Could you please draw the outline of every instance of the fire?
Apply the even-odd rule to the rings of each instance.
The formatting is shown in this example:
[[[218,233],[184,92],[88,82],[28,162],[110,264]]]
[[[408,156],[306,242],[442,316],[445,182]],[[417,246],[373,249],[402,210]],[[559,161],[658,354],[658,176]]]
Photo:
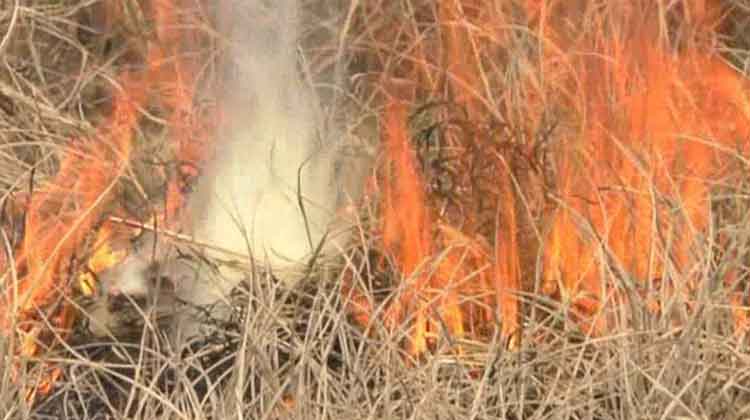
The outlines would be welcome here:
[[[27,206],[23,241],[14,261],[17,278],[4,277],[4,310],[0,311],[0,321],[5,332],[14,330],[22,336],[20,356],[31,357],[54,344],[55,336],[44,325],[51,325],[64,339],[74,320],[74,309],[68,300],[72,285],[70,275],[81,269],[75,258],[92,232],[96,232],[95,253],[87,262],[90,270],[97,272],[117,263],[123,256],[120,251],[110,249],[113,231],[133,232],[125,227],[103,222],[103,216],[114,211],[110,202],[113,196],[112,191],[128,169],[130,156],[136,142],[136,133],[142,111],[158,97],[156,104],[166,117],[171,136],[177,140],[175,156],[184,164],[179,169],[194,168],[205,151],[205,135],[209,127],[197,117],[194,107],[195,83],[195,57],[188,61],[185,56],[187,42],[197,42],[199,35],[196,31],[183,29],[197,26],[199,16],[189,13],[190,9],[172,0],[156,0],[149,3],[156,34],[148,43],[142,70],[123,73],[118,79],[109,119],[93,135],[70,142],[70,146],[61,153],[59,170],[53,179],[32,193]],[[169,226],[181,204],[181,190],[187,176],[173,177],[168,189],[167,210],[160,221]],[[41,378],[38,387],[27,392],[30,398],[49,389],[62,372],[51,367],[46,377]],[[123,2],[108,4],[107,15],[110,23],[126,18]],[[91,278],[84,273],[78,277],[79,286],[85,291],[93,292]]]
[[[398,22],[374,36],[385,45],[405,46],[413,60],[384,65],[382,78],[400,86],[389,93],[397,104],[386,107],[384,149],[391,163],[381,180],[383,199],[383,248],[396,260],[403,276],[403,289],[388,313],[398,321],[410,320],[413,354],[430,350],[426,335],[438,327],[428,313],[440,313],[451,335],[462,338],[475,321],[466,319],[472,307],[456,303],[493,291],[493,313],[483,312],[483,321],[501,319],[503,336],[510,338],[518,331],[522,308],[517,293],[531,291],[537,259],[542,262],[540,292],[554,296],[570,307],[584,331],[601,335],[614,326],[605,312],[624,300],[628,281],[648,295],[658,281],[669,294],[679,294],[689,303],[695,300],[703,250],[708,242],[711,191],[748,151],[750,124],[749,83],[718,54],[716,45],[726,11],[720,2],[563,2],[531,1],[499,7],[471,0],[439,2],[436,9],[416,11],[425,24],[440,28],[428,36]],[[465,216],[458,218],[446,211],[424,178],[429,168],[417,168],[415,143],[406,115],[424,101],[449,101],[454,108],[432,118],[444,122],[444,149],[455,148],[456,168],[493,168],[478,175],[481,183],[494,184],[482,193],[459,181],[455,196]],[[458,237],[472,258],[438,257],[437,253]],[[509,127],[517,127],[508,140],[498,140],[487,126]],[[482,217],[478,200],[492,202],[495,218]],[[738,333],[745,330],[746,311],[735,310]],[[411,95],[404,99],[403,80],[412,80]],[[652,310],[659,310],[659,301],[644,295]],[[479,273],[462,281],[450,273]],[[428,297],[428,289],[440,290],[441,299]],[[724,280],[729,287],[737,274],[729,273]],[[548,132],[550,118],[556,119],[556,129]],[[485,154],[478,158],[469,152],[480,148]],[[519,33],[518,27],[530,28],[530,33]],[[730,298],[737,306],[740,296]],[[482,229],[490,222],[494,230]]]
[[[407,308],[414,312],[414,329],[411,347],[414,352],[420,353],[426,349],[426,337],[428,325],[424,292],[430,276],[421,265],[432,251],[432,241],[430,229],[430,219],[423,194],[423,185],[417,172],[411,150],[408,146],[403,105],[395,102],[388,111],[386,118],[386,135],[385,142],[393,167],[392,183],[387,183],[384,192],[384,215],[383,238],[385,246],[396,250],[395,254],[407,282],[404,292],[391,308],[389,316],[393,321],[400,320],[404,315]],[[417,301],[415,305],[408,304]]]
[[[47,330],[45,319],[64,336],[69,331],[73,321],[73,307],[65,297],[70,295],[71,282],[65,280],[67,274],[77,269],[74,256],[90,231],[94,229],[105,208],[106,197],[126,168],[136,119],[135,105],[141,92],[134,88],[129,95],[121,94],[116,97],[113,116],[107,125],[94,137],[81,139],[61,159],[60,168],[54,180],[32,194],[27,210],[23,240],[15,262],[18,279],[5,277],[4,311],[0,312],[0,324],[6,332],[12,328],[22,337],[19,351],[21,357],[30,357],[53,345],[55,333]],[[49,374],[41,379],[37,390],[31,389],[26,392],[29,398],[46,389],[60,376],[60,368],[50,368]]]
[[[95,274],[101,273],[108,268],[113,267],[124,259],[127,255],[127,251],[122,249],[114,249],[113,226],[110,224],[105,224],[97,231],[97,236],[92,247],[93,251],[92,255],[88,259],[87,266],[87,270],[79,275],[77,280],[78,286],[82,293],[87,296],[92,296],[95,292],[97,286],[95,278]]]
[[[733,151],[746,149],[750,125],[746,81],[715,54],[710,54],[703,40],[711,14],[704,9],[691,11],[696,23],[685,22],[696,34],[676,51],[666,46],[653,20],[648,19],[654,8],[634,5],[620,7],[612,6],[611,15],[602,16],[602,26],[606,17],[619,18],[622,31],[594,32],[591,39],[577,40],[572,47],[600,52],[572,58],[569,62],[576,77],[573,88],[581,94],[570,99],[581,116],[580,129],[560,143],[564,160],[560,166],[559,206],[550,218],[551,228],[548,248],[545,252],[545,283],[575,301],[588,302],[586,311],[595,314],[611,292],[601,279],[607,270],[614,270],[639,282],[648,282],[658,278],[681,279],[673,291],[687,296],[696,289],[694,267],[700,257],[695,254],[707,232],[709,221],[709,196],[711,188],[731,165]],[[592,328],[599,334],[606,330],[603,317]],[[557,54],[550,54],[549,61],[564,59]]]
[[[385,311],[385,324],[394,329],[407,321],[409,353],[419,356],[435,348],[440,337],[486,338],[499,320],[501,335],[515,346],[523,324],[522,294],[538,292],[559,298],[587,333],[602,334],[614,326],[605,312],[623,300],[626,288],[645,289],[657,281],[689,302],[699,287],[697,270],[711,221],[709,201],[713,187],[747,154],[750,119],[749,83],[716,52],[724,11],[719,1],[631,2],[534,0],[494,3],[475,0],[446,0],[414,12],[422,25],[437,29],[427,33],[408,23],[375,31],[376,45],[408,49],[407,59],[392,61],[392,51],[374,60],[380,67],[378,89],[383,101],[382,146],[387,159],[378,176],[381,223],[375,228],[384,252],[399,269],[400,289]],[[210,152],[208,120],[196,107],[199,50],[206,41],[196,27],[201,18],[178,0],[154,0],[133,3],[147,11],[155,30],[141,54],[141,70],[120,74],[109,119],[91,136],[77,139],[61,154],[58,174],[29,198],[23,240],[12,263],[18,278],[4,278],[6,311],[0,312],[1,326],[22,336],[21,356],[32,356],[53,344],[53,335],[43,327],[42,316],[65,335],[73,320],[73,311],[64,298],[70,294],[70,276],[79,269],[76,258],[93,231],[97,250],[87,263],[94,272],[116,263],[122,255],[109,247],[115,224],[102,222],[111,211],[111,191],[127,171],[143,109],[157,107],[169,129],[179,166],[168,187],[164,213],[153,224],[174,225],[188,186],[200,161]],[[409,115],[417,110],[439,138],[426,136],[424,142],[438,150],[435,157],[418,149],[418,126]],[[357,291],[347,288],[360,306],[355,315],[360,323],[368,324],[374,312]],[[109,5],[110,21],[125,18],[124,2]],[[745,310],[736,310],[737,332],[748,329]],[[377,13],[383,6],[363,3],[364,15]],[[45,387],[61,374],[51,370]],[[739,274],[727,273],[725,281],[730,285]],[[732,304],[742,305],[741,296],[731,296]],[[654,312],[661,303],[650,298]]]
[[[447,130],[446,148],[456,148],[455,156],[484,148],[490,135],[482,126],[487,125],[486,106],[480,93],[484,88],[477,53],[470,48],[475,36],[464,22],[468,21],[485,28],[492,24],[491,16],[485,14],[480,2],[444,2],[439,5],[436,19],[444,25],[441,39],[444,51],[435,55],[436,44],[419,43],[415,54],[424,66],[412,65],[396,66],[393,71],[397,81],[402,74],[421,83],[405,99],[402,85],[390,90],[396,99],[386,110],[383,141],[390,165],[381,183],[383,191],[383,244],[386,252],[394,257],[403,274],[405,284],[387,313],[391,327],[409,318],[412,327],[410,353],[417,355],[429,350],[438,335],[445,331],[455,338],[483,336],[479,329],[501,319],[503,337],[512,338],[519,332],[520,311],[516,293],[520,291],[521,259],[518,249],[519,224],[517,220],[516,187],[514,183],[514,161],[503,157],[500,149],[516,146],[506,143],[493,145],[485,150],[480,162],[464,162],[456,172],[470,172],[472,164],[489,167],[493,177],[482,190],[469,187],[470,179],[462,179],[459,188],[467,191],[458,211],[469,214],[459,221],[454,214],[441,214],[434,199],[428,196],[426,182],[421,176],[409,139],[411,133],[406,123],[407,109],[419,92],[447,91],[457,106],[453,110],[442,111],[441,120],[458,122]],[[488,216],[475,206],[477,201],[488,198],[498,209]],[[432,56],[443,57],[444,76],[431,75]],[[489,223],[497,227],[489,232],[481,232]],[[482,198],[485,188],[493,193]],[[435,80],[444,80],[443,85],[437,85]]]
[[[69,150],[62,160],[55,180],[33,194],[27,212],[24,240],[17,258],[18,272],[24,274],[13,287],[7,287],[10,313],[2,313],[6,328],[14,315],[31,314],[37,307],[49,305],[61,288],[57,278],[69,268],[69,261],[86,234],[93,229],[102,211],[106,194],[123,173],[130,152],[132,132],[135,125],[135,103],[140,98],[122,94],[116,98],[113,116],[109,124],[95,137],[75,142],[75,149]]]
[[[403,286],[395,301],[388,309],[386,321],[393,329],[404,319],[412,319],[409,350],[413,354],[420,354],[429,350],[436,341],[444,327],[456,338],[464,338],[467,331],[483,323],[494,321],[495,316],[479,306],[500,308],[505,336],[510,337],[518,331],[518,305],[512,291],[519,289],[519,271],[515,243],[514,198],[509,181],[500,183],[503,210],[511,209],[511,216],[498,220],[497,243],[494,253],[488,242],[479,239],[475,233],[471,236],[444,222],[433,222],[440,219],[425,195],[426,186],[418,171],[415,157],[407,139],[408,130],[405,124],[404,103],[396,102],[387,110],[383,141],[390,161],[383,189],[383,220],[382,233],[384,247],[395,259],[403,274]],[[472,303],[471,296],[491,296]],[[467,303],[461,303],[466,297],[470,298]]]

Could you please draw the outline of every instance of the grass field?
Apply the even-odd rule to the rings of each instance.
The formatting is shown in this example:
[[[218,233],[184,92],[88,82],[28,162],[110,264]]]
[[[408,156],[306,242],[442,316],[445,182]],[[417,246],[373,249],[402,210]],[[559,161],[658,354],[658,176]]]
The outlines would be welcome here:
[[[176,352],[151,321],[136,334],[104,340],[89,336],[80,304],[87,292],[80,279],[117,252],[102,247],[127,242],[125,219],[146,222],[156,212],[169,230],[198,162],[210,147],[221,68],[222,40],[211,3],[198,0],[16,1],[0,2],[0,260],[4,306],[0,308],[0,418],[279,419],[743,419],[750,418],[750,353],[747,348],[750,166],[750,5],[747,1],[479,0],[329,1],[300,0],[307,15],[300,54],[323,96],[346,103],[347,114],[330,111],[330,122],[344,125],[353,145],[376,151],[377,163],[358,209],[355,240],[333,267],[318,267],[296,289],[288,290],[257,269],[233,295],[234,315],[228,323],[215,320],[216,333],[186,352]],[[343,69],[345,82],[331,87],[331,74]]]

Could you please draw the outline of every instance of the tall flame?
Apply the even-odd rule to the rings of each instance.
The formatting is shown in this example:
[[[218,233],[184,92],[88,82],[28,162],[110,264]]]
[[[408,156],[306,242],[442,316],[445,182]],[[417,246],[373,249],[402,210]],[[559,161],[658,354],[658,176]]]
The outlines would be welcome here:
[[[127,165],[136,118],[136,105],[142,98],[143,92],[138,89],[129,89],[128,94],[120,93],[116,98],[111,120],[96,136],[75,142],[62,158],[59,170],[54,180],[38,191],[34,191],[28,207],[21,253],[17,257],[18,271],[25,273],[15,285],[5,285],[7,307],[13,310],[2,312],[3,325],[7,328],[15,315],[37,317],[29,312],[52,303],[64,289],[58,277],[64,275],[72,257],[88,232],[90,232],[98,221],[106,201],[106,193],[112,188]],[[69,324],[70,318],[63,317],[63,328]],[[124,77],[130,84],[129,77]]]
[[[383,240],[386,247],[393,250],[407,282],[406,290],[392,307],[389,314],[391,322],[399,320],[405,315],[407,309],[414,311],[414,329],[411,346],[414,352],[419,353],[426,349],[428,325],[424,292],[430,275],[427,268],[421,266],[432,251],[432,245],[430,219],[424,196],[424,187],[416,167],[415,158],[409,144],[403,104],[394,101],[386,112],[385,135],[384,140],[389,156],[392,160],[393,172],[390,182],[386,183],[384,190],[383,227]]]
[[[155,0],[149,3],[157,38],[149,43],[142,70],[123,73],[119,78],[109,120],[97,130],[95,135],[70,142],[70,146],[61,153],[59,169],[54,178],[32,193],[26,210],[25,235],[15,262],[18,278],[4,277],[4,304],[0,314],[1,327],[7,332],[12,326],[25,337],[19,353],[24,356],[36,355],[42,346],[53,345],[54,337],[45,325],[58,329],[57,334],[66,336],[74,319],[73,308],[68,300],[72,279],[76,274],[75,258],[90,233],[100,228],[99,239],[109,237],[114,226],[100,223],[108,212],[113,188],[128,168],[131,152],[134,146],[140,113],[156,98],[177,145],[175,155],[189,168],[194,167],[205,152],[205,138],[208,128],[196,115],[194,107],[195,83],[195,58],[188,60],[184,53],[198,45],[199,35],[195,29],[199,17],[175,0]],[[168,189],[166,220],[171,222],[181,206],[183,180],[173,177]],[[30,389],[28,396],[33,398],[37,391],[46,391],[61,373],[53,368],[37,389]],[[108,22],[124,19],[124,3],[107,4]],[[114,253],[102,256],[99,250],[92,255],[99,269],[107,268],[101,263],[114,264],[118,259]],[[108,241],[96,240],[96,246],[109,247]]]
[[[550,217],[551,231],[545,258],[545,281],[550,288],[559,287],[561,292],[594,313],[607,298],[602,279],[610,269],[639,282],[649,282],[655,278],[686,279],[683,283],[674,285],[674,291],[685,295],[696,288],[694,266],[701,256],[694,254],[707,230],[709,221],[709,194],[712,186],[730,165],[734,151],[745,149],[750,128],[747,83],[700,40],[713,20],[706,4],[688,13],[695,20],[684,24],[695,33],[675,50],[663,40],[655,23],[655,7],[634,2],[610,7],[592,25],[602,25],[601,29],[582,39],[563,41],[545,59],[551,68],[554,61],[567,60],[574,76],[569,89],[579,93],[566,104],[578,111],[580,129],[560,142],[559,207]],[[572,50],[597,52],[564,58],[559,51]],[[595,331],[604,332],[603,318],[599,318]],[[553,33],[547,39],[564,38]],[[552,33],[551,25],[544,25]]]
[[[406,280],[401,300],[392,311],[405,319],[404,303],[429,286],[439,286],[446,297],[436,311],[456,320],[449,332],[463,336],[471,309],[454,304],[468,295],[491,288],[496,296],[494,307],[506,338],[518,330],[521,313],[518,292],[534,281],[537,256],[541,262],[541,292],[560,297],[587,331],[600,335],[612,326],[603,309],[622,300],[628,289],[652,291],[656,282],[690,302],[696,291],[710,227],[710,197],[712,190],[748,151],[750,131],[750,104],[747,81],[720,56],[716,47],[725,12],[721,2],[587,1],[557,2],[532,0],[499,6],[471,0],[441,1],[435,9],[415,11],[414,16],[439,30],[424,34],[408,24],[373,34],[385,45],[404,46],[412,59],[383,65],[383,80],[412,80],[414,95],[386,110],[385,149],[395,169],[383,183],[384,248],[394,256]],[[493,232],[482,228],[488,221],[476,210],[459,220],[439,210],[422,173],[416,170],[408,146],[407,113],[418,108],[418,101],[451,102],[454,111],[446,111],[441,120],[463,127],[460,133],[444,130],[444,147],[464,151],[452,155],[462,168],[494,167],[481,175],[481,183],[495,183],[489,194],[475,194],[466,184],[456,198],[466,209],[481,200],[494,202]],[[423,337],[430,328],[423,307],[416,303],[412,352],[420,353],[429,347]],[[437,250],[452,240],[459,237],[475,258],[458,262],[450,256],[435,263]],[[457,266],[465,273],[476,271],[469,287],[458,288],[446,273]],[[492,128],[515,126],[507,141],[497,141]],[[544,169],[529,170],[539,153],[545,154]],[[437,266],[426,281],[420,268],[431,262]],[[736,310],[737,329],[744,330],[745,311]],[[551,118],[558,121],[554,133],[545,132]],[[479,159],[469,152],[478,149],[484,152]],[[726,282],[738,276],[729,272]],[[404,90],[391,90],[392,97]]]

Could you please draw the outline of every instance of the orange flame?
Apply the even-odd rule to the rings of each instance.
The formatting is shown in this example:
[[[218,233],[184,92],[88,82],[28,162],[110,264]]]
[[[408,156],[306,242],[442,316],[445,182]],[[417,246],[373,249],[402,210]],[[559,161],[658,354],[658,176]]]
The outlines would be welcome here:
[[[28,209],[22,251],[16,260],[26,273],[16,285],[6,286],[8,307],[25,313],[46,305],[59,294],[54,291],[59,289],[58,276],[66,272],[69,261],[86,234],[92,230],[102,211],[106,193],[112,188],[127,164],[136,116],[136,104],[142,97],[138,89],[130,89],[130,96],[122,93],[116,98],[113,116],[109,124],[95,137],[78,142],[75,150],[69,150],[60,163],[60,168],[54,180],[43,189],[33,193]],[[6,327],[14,313],[3,312],[3,320]]]
[[[144,70],[123,74],[119,79],[119,91],[114,97],[110,120],[94,136],[73,142],[61,157],[59,169],[54,179],[32,193],[27,210],[24,239],[15,263],[20,276],[16,282],[4,284],[6,309],[0,312],[2,327],[7,331],[14,324],[25,337],[21,352],[22,357],[39,353],[39,344],[50,345],[54,340],[36,320],[48,313],[50,324],[65,336],[74,319],[72,307],[67,301],[59,301],[70,293],[70,282],[65,280],[76,267],[73,263],[75,254],[84,245],[84,240],[100,223],[112,196],[110,192],[128,166],[139,117],[139,111],[156,98],[178,143],[176,156],[189,167],[197,164],[203,153],[208,127],[198,118],[194,109],[195,79],[195,64],[186,59],[184,44],[194,48],[198,41],[197,31],[191,28],[184,29],[185,21],[199,18],[171,0],[155,0],[150,3],[158,40],[149,44]],[[183,180],[172,178],[168,191],[166,219],[171,221],[182,204],[181,187]],[[97,252],[101,269],[117,261],[116,255],[107,251],[106,244],[98,243]],[[49,388],[60,374],[59,369],[51,369],[50,373],[29,396]],[[108,4],[108,20],[112,22],[123,15],[122,3]],[[103,225],[98,238],[109,236],[110,225]]]
[[[586,312],[595,313],[606,300],[602,275],[611,266],[639,281],[667,277],[688,279],[687,284],[677,284],[675,291],[684,294],[695,289],[690,271],[697,258],[692,253],[709,225],[708,201],[710,188],[731,162],[731,154],[750,133],[750,116],[745,81],[714,54],[708,53],[703,42],[688,40],[678,53],[668,49],[660,39],[658,31],[649,15],[654,8],[629,3],[621,7],[612,5],[609,17],[618,21],[623,30],[612,34],[594,33],[592,39],[578,40],[567,48],[592,50],[599,53],[577,56],[570,62],[576,78],[574,87],[581,95],[573,99],[583,120],[580,133],[566,140],[559,151],[564,160],[560,167],[559,208],[551,218],[552,228],[545,258],[545,280],[550,288],[554,282],[574,302],[588,302]],[[712,14],[702,7],[690,14],[696,22],[712,22]],[[697,34],[705,33],[705,26],[687,24]],[[604,333],[605,326],[601,317],[593,330]],[[550,53],[549,61],[561,59]]]
[[[499,308],[503,335],[509,337],[518,331],[519,307],[515,292],[520,289],[520,264],[517,245],[517,229],[515,195],[511,169],[506,162],[498,162],[496,172],[502,175],[492,189],[499,192],[496,200],[501,210],[495,220],[497,227],[493,237],[482,239],[477,231],[481,223],[468,214],[461,229],[441,220],[425,193],[427,188],[418,171],[408,140],[409,134],[406,125],[406,102],[402,101],[387,107],[384,140],[387,155],[391,161],[392,171],[384,182],[383,205],[383,241],[386,250],[393,255],[405,278],[410,279],[389,313],[391,324],[413,313],[414,318],[410,349],[412,354],[421,354],[429,349],[427,335],[435,335],[444,326],[447,333],[456,337],[463,337],[467,331],[497,318],[485,308]],[[481,99],[484,87],[479,76],[481,65],[471,43],[473,39],[466,22],[475,24],[490,23],[480,2],[460,2],[450,1],[439,4],[437,19],[444,25],[442,41],[446,71],[444,88],[459,106],[468,126],[480,124],[485,117],[483,110],[486,105]],[[423,92],[435,91],[435,79],[427,65],[396,68],[395,73],[412,73],[425,85],[417,90]],[[420,45],[416,54],[428,63],[432,45]],[[481,133],[469,137],[473,147],[480,147],[486,140]],[[446,251],[435,256],[436,244]],[[457,144],[456,148],[467,148],[466,144]],[[428,310],[437,317],[427,317]],[[449,120],[456,116],[446,115],[444,119]],[[435,268],[429,268],[432,258]]]
[[[429,274],[421,266],[431,253],[432,244],[429,217],[424,196],[424,187],[416,167],[413,154],[409,147],[403,104],[394,101],[387,110],[385,127],[386,133],[384,140],[390,157],[393,161],[393,172],[390,182],[386,183],[384,190],[383,221],[383,240],[387,249],[393,250],[398,264],[409,283],[405,291],[391,308],[388,321],[394,323],[403,318],[407,309],[415,308],[414,327],[411,348],[416,353],[420,353],[426,349],[426,338],[428,328],[423,294]],[[416,301],[415,307],[409,304]]]
[[[197,81],[195,76],[198,72],[197,53],[185,49],[186,45],[192,48],[202,45],[203,41],[197,29],[201,18],[184,12],[189,9],[176,4],[174,0],[153,0],[153,12],[159,47],[150,50],[147,60],[149,71],[149,80],[159,92],[163,107],[170,111],[168,122],[176,147],[175,155],[180,163],[178,170],[179,178],[172,177],[167,189],[166,207],[164,216],[170,226],[174,222],[184,203],[186,186],[198,175],[197,168],[199,164],[206,157],[209,145],[207,141],[210,129],[208,119],[196,112],[194,101]],[[178,19],[177,10],[181,10],[181,19]]]
[[[21,356],[28,357],[36,354],[54,342],[54,335],[44,325],[50,325],[65,337],[74,319],[73,308],[66,299],[70,291],[70,282],[64,280],[76,267],[73,263],[75,254],[87,235],[97,225],[107,202],[107,195],[125,169],[130,152],[134,125],[136,120],[136,103],[141,99],[142,91],[132,88],[130,95],[120,94],[116,97],[113,116],[108,124],[94,137],[82,140],[62,158],[59,170],[54,180],[32,194],[26,215],[25,234],[16,263],[16,270],[20,275],[17,281],[9,276],[4,280],[4,309],[0,314],[0,322],[5,332],[14,326],[22,338],[19,350]],[[26,390],[27,400],[35,397],[38,392],[46,393],[61,374],[60,368],[50,367],[48,374],[40,378],[38,388]],[[49,324],[41,319],[48,317]]]
[[[414,14],[439,31],[418,34],[411,23],[373,34],[384,45],[404,46],[412,60],[385,64],[383,80],[414,81],[413,95],[386,109],[384,145],[392,166],[383,188],[383,240],[408,282],[389,315],[403,320],[408,302],[427,301],[425,288],[441,289],[445,296],[433,311],[453,320],[450,332],[465,335],[470,307],[455,304],[488,287],[496,293],[494,307],[502,320],[502,334],[508,338],[518,330],[521,307],[516,295],[535,274],[533,267],[538,255],[542,263],[542,292],[558,296],[573,308],[583,328],[592,333],[604,333],[612,326],[602,310],[622,300],[623,287],[612,279],[634,280],[638,289],[658,281],[688,301],[699,286],[695,266],[700,263],[709,227],[711,189],[737,164],[736,156],[747,154],[750,131],[750,101],[747,81],[720,57],[715,47],[725,14],[719,1],[675,2],[668,7],[661,2],[558,2],[531,0],[521,3],[526,20],[517,26],[520,9],[471,0],[452,0]],[[466,209],[479,199],[495,202],[494,233],[481,229],[488,222],[476,211],[459,220],[441,212],[415,163],[406,122],[407,109],[417,107],[417,101],[448,101],[461,111],[446,111],[445,122],[461,119],[462,133],[445,132],[449,146],[466,152],[454,155],[460,163],[474,158],[468,150],[484,150],[482,163],[494,159],[491,194],[473,194],[465,184],[459,199]],[[411,352],[420,353],[429,349],[425,336],[432,328],[424,304],[418,303],[409,308],[415,315]],[[518,163],[532,157],[541,146],[547,148],[550,183]],[[457,237],[473,258],[460,258],[452,250],[427,274],[434,253]],[[487,120],[518,127],[511,140],[501,146],[484,127]],[[449,272],[478,272],[470,287],[457,288]],[[545,131],[550,115],[560,120],[559,129],[541,145],[533,138]],[[747,311],[736,309],[737,331],[746,331]],[[516,78],[509,81],[496,77],[506,72]],[[647,296],[648,305],[658,311],[658,303]],[[524,45],[529,32],[537,39]],[[737,273],[729,273],[725,281],[729,284]],[[524,23],[531,31],[518,34]],[[734,304],[742,302],[739,295],[731,297]],[[489,263],[492,274],[482,271]]]

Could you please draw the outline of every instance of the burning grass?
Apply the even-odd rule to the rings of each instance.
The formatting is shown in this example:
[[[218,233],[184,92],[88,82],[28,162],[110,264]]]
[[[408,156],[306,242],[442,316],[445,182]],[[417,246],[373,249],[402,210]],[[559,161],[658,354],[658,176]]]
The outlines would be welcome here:
[[[283,290],[267,276],[253,276],[234,296],[236,317],[192,353],[178,354],[150,327],[135,338],[96,343],[74,326],[73,284],[89,262],[110,260],[94,251],[125,226],[105,222],[110,214],[172,227],[197,163],[208,153],[213,115],[199,97],[216,83],[212,61],[220,49],[210,25],[212,11],[199,1],[151,1],[80,4],[66,0],[53,5],[17,6],[2,21],[8,35],[0,43],[9,60],[0,78],[1,181],[3,185],[3,292],[9,304],[0,317],[7,334],[0,339],[0,351],[9,362],[0,367],[0,406],[13,416],[176,418],[227,418],[240,413],[252,418],[656,418],[745,418],[750,401],[747,341],[748,149],[750,145],[750,93],[745,71],[749,45],[742,31],[750,17],[742,2],[508,1],[494,5],[479,1],[353,2],[339,26],[348,30],[310,48],[311,66],[323,72],[334,56],[354,71],[347,96],[362,112],[351,116],[351,133],[360,132],[359,122],[375,119],[380,129],[380,162],[359,210],[358,239],[335,271],[316,271],[298,290]],[[303,30],[312,40],[328,19]]]

